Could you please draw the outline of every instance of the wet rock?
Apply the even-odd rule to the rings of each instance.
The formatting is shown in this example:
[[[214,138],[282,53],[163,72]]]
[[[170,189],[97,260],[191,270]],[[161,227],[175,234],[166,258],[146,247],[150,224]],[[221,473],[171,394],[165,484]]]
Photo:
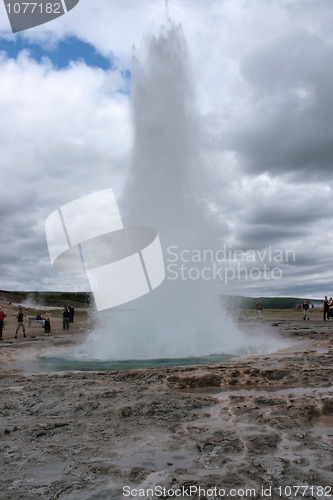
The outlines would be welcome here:
[[[274,369],[276,370],[265,370],[262,372],[262,376],[267,380],[272,381],[281,380],[289,375],[289,371],[285,370],[280,370]]]
[[[295,409],[294,412],[298,414],[297,415],[298,419],[303,420],[306,422],[311,422],[312,420],[320,415],[320,411],[318,407],[313,405],[306,405],[306,404],[301,408]]]
[[[230,394],[229,398],[231,401],[236,402],[245,402],[246,400],[245,396],[231,395]]]
[[[278,433],[272,433],[258,434],[250,437],[247,445],[249,452],[259,454],[269,452],[276,448],[277,444],[281,439]]]
[[[244,447],[243,443],[231,432],[221,431],[217,431],[212,434],[197,442],[196,445],[198,450],[202,453],[208,453],[218,448],[218,453],[236,453],[242,451]]]
[[[51,409],[54,408],[54,404],[52,403],[45,403],[41,402],[32,406],[28,412],[29,414],[38,416],[43,415],[48,415]]]
[[[316,441],[312,443],[310,443],[310,446],[318,449],[325,450],[332,452],[333,452],[333,446],[330,444],[326,442],[322,441]]]
[[[285,404],[285,401],[281,399],[270,397],[261,397],[263,396],[259,397],[254,399],[254,403],[258,405],[270,406],[283,405]]]
[[[3,432],[4,432],[5,435],[8,435],[13,433],[14,432],[22,429],[22,427],[16,426],[9,426],[11,427],[6,427]]]
[[[129,406],[127,406],[122,408],[118,411],[118,415],[122,418],[128,418],[132,416],[133,412],[133,408]]]
[[[279,479],[284,470],[285,466],[285,461],[280,458],[268,457],[259,457],[253,460],[253,464],[258,468],[262,469],[266,474],[275,478]]]
[[[175,421],[179,421],[186,418],[189,419],[193,419],[195,414],[195,410],[199,410],[205,407],[216,405],[216,400],[209,397],[195,397],[191,396],[173,397],[168,396],[145,403],[145,405],[139,404],[124,407],[118,410],[118,415],[123,418],[142,417],[155,419],[161,422],[166,421],[170,422]]]
[[[41,423],[35,428],[31,432],[33,439],[45,436],[53,435],[55,430],[57,429],[61,429],[68,426],[70,424],[66,422],[53,422],[51,423]]]
[[[106,399],[110,398],[114,398],[117,394],[118,392],[114,390],[110,390],[112,391],[106,391],[99,394],[98,395],[97,397],[100,398],[106,398]]]
[[[327,398],[323,399],[322,413],[325,415],[333,415],[333,398]]]
[[[166,383],[170,386],[180,389],[193,388],[212,387],[216,387],[220,386],[221,382],[221,376],[213,373],[209,373],[207,374],[197,374],[193,376],[170,376],[166,378]]]
[[[132,468],[129,474],[129,478],[131,482],[137,483],[142,481],[154,470],[145,468],[145,467],[138,466]]]

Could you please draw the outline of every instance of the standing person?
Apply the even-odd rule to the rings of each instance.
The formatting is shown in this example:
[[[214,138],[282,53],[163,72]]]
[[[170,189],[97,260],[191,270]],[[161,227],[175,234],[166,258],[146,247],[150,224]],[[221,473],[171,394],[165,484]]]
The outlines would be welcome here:
[[[20,328],[22,328],[23,332],[23,336],[26,337],[24,322],[24,317],[27,317],[23,312],[22,308],[20,306],[19,311],[17,314],[17,327],[15,335],[15,339],[17,338],[17,334]]]
[[[44,327],[44,321],[40,313],[39,312],[36,316],[37,321],[41,324],[42,327]]]
[[[329,309],[327,296],[325,296],[323,303],[323,318],[325,322],[327,317],[328,320],[328,315]]]
[[[303,308],[303,318],[305,321],[307,317],[308,321],[310,319],[309,316],[309,305],[307,301],[308,300],[304,300],[304,302],[302,306]]]
[[[3,340],[2,333],[3,335],[4,319],[6,316],[7,315],[3,312],[1,306],[0,309],[0,340]]]
[[[333,301],[331,296],[328,301],[328,308],[327,319],[329,319],[333,317]]]
[[[69,318],[71,324],[72,323],[74,322],[74,317],[75,311],[73,306],[69,305],[70,314]]]
[[[44,331],[45,335],[50,335],[51,327],[50,319],[47,313],[45,313],[44,320]]]
[[[64,306],[63,311],[63,330],[67,329],[68,331],[69,327],[69,319],[70,311],[68,307],[69,306]]]
[[[262,311],[263,307],[261,303],[262,302],[258,302],[256,306],[257,312],[257,317],[260,319],[262,319]]]

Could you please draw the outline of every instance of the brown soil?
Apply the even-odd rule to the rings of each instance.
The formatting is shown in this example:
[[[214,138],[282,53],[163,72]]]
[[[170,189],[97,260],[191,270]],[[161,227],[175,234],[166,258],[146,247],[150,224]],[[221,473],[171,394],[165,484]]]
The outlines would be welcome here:
[[[12,368],[26,353],[35,354],[46,347],[80,341],[86,325],[75,322],[70,331],[63,333],[61,318],[52,318],[52,335],[44,338],[42,329],[36,325],[29,327],[27,339],[13,340],[15,325],[15,310],[5,307],[8,316],[4,339],[0,345],[1,377],[0,431],[2,440],[0,455],[1,473],[0,497],[6,499],[88,500],[134,498],[157,498],[155,487],[165,488],[163,498],[172,498],[171,489],[184,494],[176,498],[199,498],[194,488],[202,487],[200,498],[220,499],[213,488],[223,488],[227,494],[238,488],[255,490],[257,498],[264,497],[260,489],[266,488],[266,498],[326,498],[319,487],[333,487],[333,336],[331,324],[319,320],[304,324],[302,320],[280,321],[275,327],[281,334],[295,340],[295,347],[264,356],[255,356],[217,365],[92,372],[31,373]],[[304,487],[297,495],[294,485]],[[129,486],[134,494],[126,495]]]

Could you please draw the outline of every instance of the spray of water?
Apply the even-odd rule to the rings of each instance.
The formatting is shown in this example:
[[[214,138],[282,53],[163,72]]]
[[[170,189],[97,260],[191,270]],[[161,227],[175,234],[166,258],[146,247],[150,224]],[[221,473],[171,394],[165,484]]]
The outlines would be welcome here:
[[[133,146],[131,167],[120,204],[124,222],[128,225],[147,225],[157,229],[165,256],[170,246],[188,250],[218,247],[221,237],[221,227],[207,208],[211,183],[200,160],[200,123],[197,118],[188,49],[181,27],[169,21],[168,26],[163,27],[159,35],[151,37],[146,44],[146,57],[142,60],[134,59],[133,64],[134,85],[132,98],[135,141]],[[243,344],[243,338],[230,319],[221,313],[218,294],[214,293],[214,283],[201,280],[179,280],[166,279],[162,285],[151,293],[123,307],[99,313],[94,330],[89,339],[87,348],[92,359],[130,359],[198,356],[224,352],[234,352]]]
[[[125,225],[140,225],[151,226],[158,231],[164,253],[167,258],[169,246],[190,250],[200,250],[219,247],[223,244],[223,228],[208,208],[213,181],[200,160],[200,144],[202,135],[196,109],[188,49],[181,27],[169,21],[167,27],[163,27],[159,35],[151,37],[146,44],[146,57],[133,60],[133,75],[134,83],[132,99],[135,140],[133,147],[131,167],[122,198],[119,203]],[[183,279],[170,280],[167,270],[167,279],[154,291],[121,307],[96,314],[95,325],[86,342],[71,356],[78,360],[118,360],[199,357],[215,354],[234,353],[243,349],[248,342],[229,317],[222,313],[220,302],[212,281]]]
[[[165,0],[165,15],[166,19],[169,19],[169,4],[168,0]]]

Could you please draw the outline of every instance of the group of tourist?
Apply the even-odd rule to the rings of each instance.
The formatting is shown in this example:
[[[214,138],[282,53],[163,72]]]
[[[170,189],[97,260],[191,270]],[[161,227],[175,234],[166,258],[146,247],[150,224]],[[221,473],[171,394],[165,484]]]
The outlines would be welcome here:
[[[69,329],[69,324],[74,322],[74,313],[75,315],[74,307],[69,304],[62,309],[63,318],[63,330]],[[323,317],[324,321],[329,320],[333,317],[333,300],[331,296],[328,300],[326,295],[323,302]],[[41,325],[44,329],[45,335],[50,335],[51,329],[51,320],[47,313],[44,314],[44,318],[39,312],[35,318]],[[19,305],[19,310],[16,316],[17,320],[17,326],[14,339],[17,339],[17,334],[22,327],[23,337],[26,337],[26,333],[24,323],[24,317],[27,317],[23,311],[22,307]],[[309,312],[310,306],[305,299],[302,305],[303,313],[303,320],[310,320]],[[4,327],[4,323],[6,315],[0,306],[0,340],[4,340],[2,336]],[[260,301],[256,305],[257,315],[259,319],[262,319],[262,313],[263,307]]]
[[[323,304],[323,317],[324,321],[329,320],[332,318],[333,318],[333,300],[331,296],[328,300],[327,296],[325,296]]]
[[[325,296],[323,303],[323,319],[324,321],[329,320],[333,317],[333,300],[331,296],[328,300],[327,296]],[[310,307],[306,299],[305,299],[302,305],[303,313],[303,319],[305,320],[309,320],[310,319],[309,315],[309,311]],[[313,309],[313,304],[312,307]]]
[[[36,318],[29,317],[29,326],[31,320],[34,319],[40,323],[44,330],[45,335],[50,335],[51,329],[51,321],[49,316],[46,312],[42,317],[41,313],[37,313]],[[69,324],[74,322],[74,313],[75,315],[74,307],[69,304],[63,308],[63,329],[69,329]],[[24,318],[28,318],[20,305],[19,309],[16,315],[17,325],[15,334],[14,338],[17,339],[18,332],[22,329],[24,339],[26,337],[26,333],[24,321]],[[6,315],[0,306],[0,341],[4,340],[3,339],[3,331],[5,327],[5,321]]]
[[[324,321],[329,320],[333,317],[333,300],[331,296],[328,300],[326,295],[323,304],[323,317]],[[303,320],[310,320],[309,309],[310,311],[310,306],[307,300],[304,300],[303,304],[297,306],[297,309],[301,308],[303,311]],[[256,305],[257,315],[258,319],[262,319],[262,313],[263,307],[260,301]],[[311,309],[313,309],[315,305],[311,304]]]
[[[38,312],[35,319],[41,324],[41,325],[44,329],[45,336],[46,335],[50,335],[51,329],[51,321],[49,315],[45,312],[44,317],[39,313]],[[26,335],[24,323],[24,317],[27,317],[23,311],[21,307],[19,307],[19,310],[16,316],[17,318],[17,327],[15,335],[15,340],[17,338],[17,334],[22,327],[23,332],[23,336],[26,337]],[[33,318],[29,318],[29,326],[30,324],[30,320]]]

